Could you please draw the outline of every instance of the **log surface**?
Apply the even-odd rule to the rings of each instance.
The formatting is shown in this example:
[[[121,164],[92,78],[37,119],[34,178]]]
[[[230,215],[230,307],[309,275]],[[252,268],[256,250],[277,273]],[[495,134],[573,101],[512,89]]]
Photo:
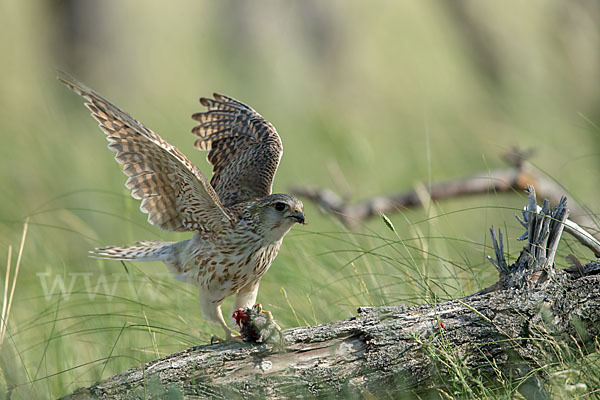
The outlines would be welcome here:
[[[417,393],[421,398],[438,386],[447,388],[454,378],[468,388],[470,375],[487,385],[510,382],[527,399],[550,399],[544,386],[545,370],[571,348],[578,357],[595,350],[600,327],[600,262],[592,262],[585,266],[572,254],[566,258],[574,267],[557,271],[555,263],[556,251],[569,213],[564,196],[552,209],[547,199],[538,208],[535,189],[531,185],[527,187],[528,202],[519,221],[526,230],[520,239],[527,242],[515,263],[508,265],[505,257],[502,234],[491,229],[495,258],[488,257],[499,273],[499,282],[473,295],[460,299],[411,307],[399,306],[358,308],[358,316],[346,320],[310,327],[295,328],[284,332],[285,350],[273,346],[232,343],[195,347],[119,374],[69,395],[68,399],[197,398],[265,398],[272,399],[313,396],[360,397],[397,397]]]
[[[462,365],[478,370],[485,376],[521,379],[530,371],[541,368],[552,362],[553,347],[559,342],[593,351],[593,342],[600,328],[600,263],[594,262],[583,267],[558,270],[543,288],[509,288],[440,303],[408,307],[400,306],[360,308],[355,318],[309,327],[300,327],[285,331],[286,349],[280,352],[271,346],[233,343],[198,346],[140,366],[73,393],[65,398],[72,399],[111,398],[118,399],[171,397],[176,398],[287,398],[297,396],[348,396],[372,394],[398,395],[423,391],[445,381],[450,373],[447,361],[461,360]]]

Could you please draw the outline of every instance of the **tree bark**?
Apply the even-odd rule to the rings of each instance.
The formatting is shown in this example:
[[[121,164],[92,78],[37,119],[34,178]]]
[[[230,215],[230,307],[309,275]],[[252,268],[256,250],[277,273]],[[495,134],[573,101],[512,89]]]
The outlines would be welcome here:
[[[551,210],[547,202],[538,210],[533,187],[528,187],[529,203],[523,214],[527,243],[516,262],[508,267],[505,261],[501,235],[493,239],[496,258],[492,262],[499,271],[499,281],[491,287],[461,299],[416,306],[361,307],[356,317],[317,326],[296,328],[285,331],[285,350],[278,350],[270,344],[227,343],[195,347],[119,374],[86,388],[79,389],[65,399],[117,398],[278,398],[324,396],[384,396],[394,398],[409,394],[428,395],[427,391],[457,383],[467,390],[474,379],[483,380],[486,385],[510,381],[527,399],[548,399],[543,387],[544,375],[536,371],[545,371],[548,365],[564,356],[566,352],[580,356],[595,351],[600,328],[600,262],[594,262],[582,266],[574,256],[568,257],[576,266],[556,271],[554,263],[556,249],[569,213],[564,198]]]
[[[403,306],[360,308],[356,318],[310,327],[295,328],[285,331],[286,348],[283,352],[274,351],[272,346],[230,343],[194,347],[112,377],[90,387],[78,390],[65,398],[72,399],[106,398],[123,399],[157,397],[178,393],[187,398],[287,398],[296,395],[344,395],[387,394],[394,396],[416,391],[421,392],[453,377],[452,364],[456,362],[494,378],[523,379],[529,372],[552,362],[556,343],[563,342],[591,351],[600,326],[600,263],[591,263],[584,267],[584,271],[562,270],[548,286],[541,290],[517,289],[513,288],[441,303],[409,307]]]

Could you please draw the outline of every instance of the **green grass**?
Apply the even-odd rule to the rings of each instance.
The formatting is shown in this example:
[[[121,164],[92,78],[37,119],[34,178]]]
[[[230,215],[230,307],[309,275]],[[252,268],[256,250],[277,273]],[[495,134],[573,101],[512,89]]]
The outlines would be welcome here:
[[[165,233],[149,225],[123,186],[124,179],[102,135],[78,98],[55,80],[55,67],[64,68],[118,104],[179,148],[209,176],[205,155],[193,150],[190,115],[201,108],[196,98],[218,91],[246,101],[277,126],[286,150],[275,183],[276,192],[285,192],[290,185],[308,183],[331,188],[356,200],[503,166],[498,155],[514,144],[537,147],[536,166],[564,186],[569,199],[599,211],[598,162],[600,89],[596,85],[600,51],[596,6],[579,4],[568,7],[560,2],[475,2],[468,8],[494,61],[491,71],[445,2],[267,2],[251,5],[182,1],[171,7],[137,1],[103,1],[81,26],[76,40],[66,35],[58,3],[7,1],[0,3],[0,133],[3,139],[0,148],[0,265],[5,266],[9,245],[13,248],[13,269],[26,216],[30,221],[6,335],[0,354],[0,392],[12,388],[14,398],[59,396],[136,365],[206,341],[219,329],[203,321],[194,288],[172,280],[161,263],[127,264],[89,259],[86,251],[99,246],[146,240],[182,240],[189,235]],[[513,216],[526,202],[523,193],[491,193],[388,215],[394,230],[377,218],[351,232],[307,202],[308,226],[295,228],[286,239],[278,257],[262,281],[259,299],[285,328],[351,317],[360,305],[418,304],[468,295],[496,281],[496,271],[486,258],[491,252],[488,226],[501,227],[509,239],[507,250],[513,260],[523,245],[515,240],[522,232]],[[576,397],[566,386],[584,383],[589,390],[599,386],[598,358],[572,355],[551,366],[555,394]],[[487,392],[471,371],[461,370],[462,376],[446,394],[469,397],[472,390],[481,397],[511,396],[513,386]],[[566,237],[560,248],[559,264],[569,252],[587,261],[590,254]],[[62,277],[69,296],[48,293],[56,277]]]

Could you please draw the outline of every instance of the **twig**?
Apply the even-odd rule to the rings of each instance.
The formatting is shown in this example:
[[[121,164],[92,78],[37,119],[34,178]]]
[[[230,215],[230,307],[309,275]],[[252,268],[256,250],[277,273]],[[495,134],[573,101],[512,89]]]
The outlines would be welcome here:
[[[568,233],[574,237],[583,245],[591,249],[596,257],[600,258],[600,242],[593,235],[588,232],[575,222],[568,218],[564,223],[564,230]]]
[[[416,190],[381,196],[376,196],[356,204],[348,204],[334,192],[328,189],[317,188],[313,186],[293,186],[290,190],[292,194],[306,198],[318,204],[324,211],[333,213],[345,224],[352,227],[370,218],[377,216],[382,213],[387,214],[397,212],[403,208],[420,207],[422,203]],[[525,173],[516,168],[511,168],[479,173],[458,179],[434,183],[428,187],[429,193],[432,200],[439,200],[461,196],[472,195],[493,192],[504,192],[518,189],[525,190],[524,182],[528,181]]]
[[[558,203],[562,196],[563,190],[559,185],[545,177],[533,171],[524,160],[517,156],[517,160],[509,160],[516,165],[512,168],[485,171],[461,178],[433,183],[428,188],[431,200],[440,200],[464,196],[481,194],[520,191],[526,190],[529,185],[533,186],[540,196],[548,199],[553,203]],[[324,211],[333,214],[347,226],[354,229],[361,223],[380,214],[390,214],[404,209],[423,206],[416,189],[388,195],[372,197],[360,203],[350,204],[343,199],[330,189],[311,186],[294,186],[289,190],[292,194],[309,200],[315,203]],[[600,227],[596,221],[588,216],[588,212],[573,202],[570,207],[571,211],[571,220],[565,221],[565,231],[573,236],[583,245],[591,249],[596,257],[600,257]],[[586,231],[582,226],[588,227],[593,233]]]

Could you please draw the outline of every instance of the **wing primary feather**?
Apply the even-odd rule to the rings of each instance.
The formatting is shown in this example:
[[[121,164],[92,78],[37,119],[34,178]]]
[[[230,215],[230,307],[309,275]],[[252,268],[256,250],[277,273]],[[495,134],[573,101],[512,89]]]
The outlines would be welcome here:
[[[210,182],[225,206],[230,207],[238,203],[263,197],[271,193],[273,180],[283,151],[281,140],[275,128],[251,107],[231,97],[214,92],[213,99],[201,97],[200,102],[208,111],[194,113],[191,118],[200,123],[192,129],[192,133],[199,138],[193,143],[197,149],[208,151],[207,159],[213,167],[213,175]]]
[[[200,170],[189,161],[181,152],[145,126],[105,98],[66,73],[60,73],[59,80],[88,101],[86,105],[107,137],[109,150],[116,152],[115,158],[118,163],[122,164],[124,173],[128,176],[126,187],[130,189],[133,197],[141,200],[140,209],[148,215],[148,222],[167,230],[180,231],[202,230],[207,231],[220,231],[230,226],[234,221],[232,214],[223,205],[218,195]]]

